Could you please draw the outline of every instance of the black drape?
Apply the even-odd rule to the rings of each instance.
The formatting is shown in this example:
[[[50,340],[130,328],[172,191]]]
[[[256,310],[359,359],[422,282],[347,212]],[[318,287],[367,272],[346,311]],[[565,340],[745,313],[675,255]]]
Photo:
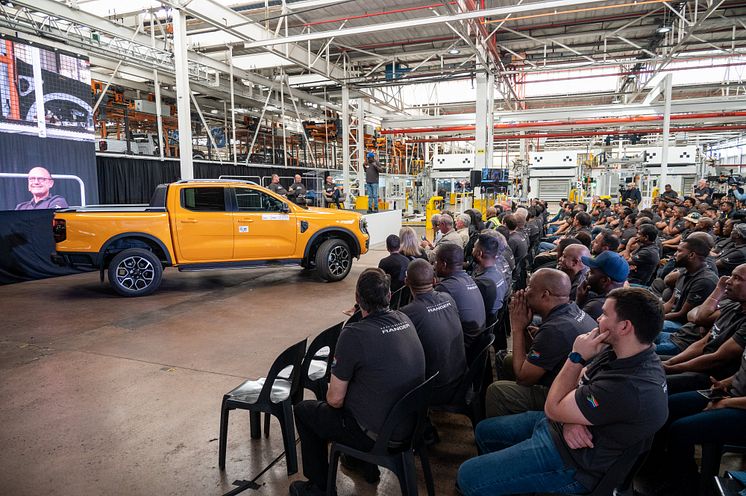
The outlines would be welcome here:
[[[96,156],[100,204],[111,204],[148,203],[153,192],[158,184],[173,182],[179,180],[180,172],[178,160],[143,159],[127,157]],[[194,162],[195,178],[216,179],[222,175],[261,177],[277,174],[283,177],[290,177],[296,174],[303,174],[314,170],[302,167],[286,168],[279,166],[253,166],[212,163]],[[318,171],[322,180],[326,171]]]
[[[50,256],[55,250],[55,243],[53,238],[52,229],[53,210],[27,210],[25,211],[0,211],[0,284],[4,284],[70,274],[81,272],[67,267],[61,267],[52,263]]]

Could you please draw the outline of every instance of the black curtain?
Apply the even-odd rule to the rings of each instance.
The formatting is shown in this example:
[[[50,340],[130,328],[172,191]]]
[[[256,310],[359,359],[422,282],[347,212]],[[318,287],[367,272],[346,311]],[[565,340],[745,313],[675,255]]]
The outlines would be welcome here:
[[[52,221],[55,210],[27,210],[25,211],[0,211],[0,284],[5,284],[70,274],[81,272],[67,267],[61,267],[52,263],[50,256],[56,250],[52,232]]]
[[[96,156],[99,196],[101,204],[115,204],[148,203],[156,185],[177,181],[180,177],[180,169],[178,160],[143,159],[127,157]],[[195,178],[206,179],[216,179],[221,176],[248,176],[260,178],[277,174],[283,177],[291,177],[298,173],[307,177],[307,172],[315,170],[303,167],[287,168],[279,166],[252,166],[212,163],[194,162]],[[327,171],[317,171],[322,179]],[[286,187],[290,185],[287,180],[282,180]]]

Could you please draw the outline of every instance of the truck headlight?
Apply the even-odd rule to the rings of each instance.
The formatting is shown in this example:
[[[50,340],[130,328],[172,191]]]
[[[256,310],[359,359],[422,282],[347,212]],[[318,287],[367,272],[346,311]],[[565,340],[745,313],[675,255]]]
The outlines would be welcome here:
[[[361,217],[359,222],[359,226],[362,233],[367,234],[368,234],[367,225],[367,220],[363,217]]]

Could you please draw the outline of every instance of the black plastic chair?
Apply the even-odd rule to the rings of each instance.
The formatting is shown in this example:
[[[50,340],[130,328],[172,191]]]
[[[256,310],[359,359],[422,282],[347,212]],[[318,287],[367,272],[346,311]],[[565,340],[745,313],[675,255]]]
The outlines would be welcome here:
[[[465,415],[470,419],[473,429],[484,417],[483,389],[485,388],[485,370],[490,348],[494,340],[494,335],[483,333],[480,337],[479,347],[480,351],[472,361],[467,372],[464,377],[458,391],[454,396],[459,401],[455,403],[444,405],[433,405],[429,408],[433,411],[441,411]]]
[[[298,389],[298,393],[294,400],[296,404],[302,400],[303,390],[307,389],[314,393],[317,400],[325,400],[331,373],[331,366],[338,338],[345,322],[339,322],[339,323],[323,331],[313,339],[307,350],[300,368],[300,374],[302,387]]]
[[[434,380],[438,372],[406,394],[390,410],[372,449],[366,452],[336,442],[331,445],[327,486],[327,494],[336,495],[336,479],[339,456],[343,454],[389,469],[397,475],[403,496],[417,495],[417,485],[414,458],[415,454],[419,455],[429,496],[434,495],[434,485],[426,450],[422,437]],[[393,431],[402,424],[413,424],[412,434],[408,439],[401,441],[392,440]]]
[[[710,492],[713,479],[720,474],[719,473],[722,455],[725,453],[737,453],[746,454],[746,446],[730,444],[719,444],[711,443],[702,445],[701,469],[700,486],[700,493],[705,494]]]
[[[272,365],[266,379],[248,380],[224,395],[221,407],[219,450],[219,468],[223,470],[225,465],[229,412],[234,409],[250,410],[250,423],[251,439],[261,438],[260,425],[261,412],[277,417],[281,427],[287,462],[288,476],[296,473],[298,469],[295,434],[293,420],[292,402],[300,388],[300,368],[305,353],[307,338],[288,348],[279,355]],[[287,379],[279,377],[280,373],[289,367],[293,367]],[[265,436],[269,435],[268,422],[265,422]]]

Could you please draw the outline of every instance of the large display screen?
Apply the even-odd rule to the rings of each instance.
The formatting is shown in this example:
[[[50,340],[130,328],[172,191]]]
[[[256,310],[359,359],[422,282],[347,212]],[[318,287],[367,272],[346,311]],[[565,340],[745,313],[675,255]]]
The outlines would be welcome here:
[[[509,169],[493,169],[483,168],[482,171],[482,182],[509,182]]]
[[[98,199],[98,187],[96,173],[90,64],[87,58],[36,44],[31,44],[8,38],[0,38],[0,210],[27,210],[52,209],[96,203]]]

